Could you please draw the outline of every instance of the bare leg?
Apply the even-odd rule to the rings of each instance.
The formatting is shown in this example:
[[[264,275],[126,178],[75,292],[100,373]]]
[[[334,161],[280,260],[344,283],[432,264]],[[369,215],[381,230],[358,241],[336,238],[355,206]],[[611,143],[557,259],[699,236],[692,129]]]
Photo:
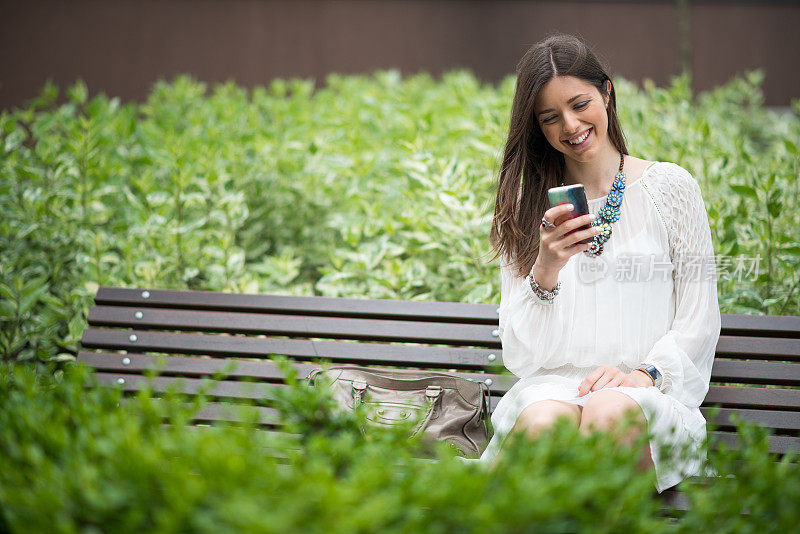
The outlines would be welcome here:
[[[580,424],[582,407],[562,401],[550,400],[545,400],[530,404],[520,413],[515,424],[510,433],[519,432],[527,432],[530,436],[535,437],[543,430],[554,424],[556,420],[563,418],[567,419],[577,426]],[[490,470],[494,469],[500,456],[503,453],[501,449],[491,466]]]
[[[596,392],[587,402],[582,412],[579,427],[580,431],[585,435],[594,430],[610,430],[630,412],[635,414],[637,424],[629,429],[626,435],[622,436],[622,442],[628,445],[632,444],[636,439],[647,427],[647,421],[639,405],[631,397],[617,391],[601,391]],[[649,443],[644,448],[637,466],[644,471],[651,469],[653,465]]]

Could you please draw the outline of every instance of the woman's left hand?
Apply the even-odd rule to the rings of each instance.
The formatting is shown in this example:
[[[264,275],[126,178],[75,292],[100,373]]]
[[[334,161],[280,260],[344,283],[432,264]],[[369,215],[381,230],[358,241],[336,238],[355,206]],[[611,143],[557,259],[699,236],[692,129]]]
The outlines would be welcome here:
[[[605,365],[599,367],[588,376],[578,387],[579,396],[585,395],[592,391],[596,391],[608,387],[624,386],[637,387],[646,387],[654,385],[652,378],[646,373],[642,371],[635,370],[630,373],[625,373],[616,367]]]

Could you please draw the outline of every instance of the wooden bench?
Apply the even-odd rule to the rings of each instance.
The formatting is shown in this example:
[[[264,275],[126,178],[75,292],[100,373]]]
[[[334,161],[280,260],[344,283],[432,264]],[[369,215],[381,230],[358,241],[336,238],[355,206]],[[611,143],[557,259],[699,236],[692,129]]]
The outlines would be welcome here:
[[[231,359],[238,359],[238,367],[208,393],[216,399],[198,414],[197,423],[231,419],[230,401],[269,397],[268,388],[281,387],[283,374],[268,358],[272,353],[291,357],[302,378],[324,358],[336,364],[355,364],[385,367],[443,370],[486,382],[491,389],[491,409],[518,378],[503,372],[501,347],[498,335],[497,305],[455,303],[229,294],[215,292],[132,289],[104,287],[98,290],[77,360],[95,369],[99,383],[120,385],[125,391],[137,391],[147,380],[143,372],[154,367],[159,357],[166,354],[166,363],[153,384],[157,392],[182,379],[185,393],[197,392],[204,379],[224,369]],[[721,336],[717,348],[710,390],[701,409],[707,414],[712,405],[722,407],[714,422],[720,425],[714,437],[735,443],[735,429],[729,420],[733,413],[772,429],[771,451],[780,454],[800,445],[800,317],[723,315]],[[260,420],[266,426],[279,426],[275,411],[268,406],[258,407]],[[270,384],[256,389],[244,380]]]

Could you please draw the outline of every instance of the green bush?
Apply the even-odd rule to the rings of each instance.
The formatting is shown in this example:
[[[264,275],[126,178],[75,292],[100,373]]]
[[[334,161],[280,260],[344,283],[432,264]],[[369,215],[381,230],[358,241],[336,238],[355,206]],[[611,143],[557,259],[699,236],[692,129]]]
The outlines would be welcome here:
[[[27,107],[0,113],[0,341],[0,352],[6,360],[69,360],[81,335],[91,297],[98,285],[496,303],[500,289],[496,263],[488,264],[488,234],[498,162],[502,150],[515,82],[511,76],[496,86],[481,84],[470,72],[448,72],[439,81],[424,73],[403,78],[393,70],[366,76],[329,75],[322,90],[306,80],[278,80],[249,92],[229,82],[212,88],[185,76],[156,84],[146,102],[123,104],[102,94],[90,99],[87,86],[79,82],[66,90],[67,103],[57,105],[58,88],[49,84]],[[635,155],[648,159],[677,161],[695,174],[705,193],[718,255],[761,259],[756,273],[718,281],[723,312],[797,315],[800,311],[798,179],[800,124],[797,112],[780,115],[763,108],[759,73],[752,73],[693,99],[684,77],[665,89],[616,80],[622,122]]]
[[[172,392],[158,400],[145,390],[122,402],[120,390],[92,387],[92,374],[82,366],[70,366],[56,374],[33,365],[0,364],[0,531],[23,532],[400,532],[709,532],[789,532],[799,522],[800,474],[793,455],[779,463],[768,451],[766,431],[740,423],[741,447],[710,454],[711,464],[721,477],[682,483],[691,507],[686,514],[665,508],[654,492],[652,475],[634,468],[636,452],[601,432],[585,438],[568,425],[558,425],[535,441],[517,435],[505,442],[505,455],[494,471],[455,458],[449,446],[436,446],[433,457],[420,459],[421,441],[406,441],[403,429],[359,431],[365,414],[340,414],[327,390],[308,388],[281,362],[289,387],[278,393],[274,405],[288,423],[292,439],[261,430],[253,421],[196,428],[185,424],[204,403],[204,397],[185,398]]]

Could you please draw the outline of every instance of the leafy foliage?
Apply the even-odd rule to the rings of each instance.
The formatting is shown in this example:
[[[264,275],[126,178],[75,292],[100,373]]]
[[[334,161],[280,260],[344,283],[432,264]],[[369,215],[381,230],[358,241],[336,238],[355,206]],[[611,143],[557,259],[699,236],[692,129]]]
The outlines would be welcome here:
[[[482,84],[468,71],[450,72],[437,81],[425,73],[403,78],[396,71],[382,71],[369,76],[330,75],[318,91],[310,80],[278,80],[248,92],[230,82],[212,89],[186,76],[156,84],[146,102],[123,104],[102,94],[91,99],[81,81],[66,90],[67,103],[57,105],[58,88],[49,84],[27,107],[0,114],[0,352],[6,360],[70,360],[82,332],[90,300],[98,285],[221,290],[247,292],[478,302],[498,301],[497,265],[490,263],[488,236],[495,178],[506,132],[514,85],[512,76],[496,86]],[[779,115],[763,107],[757,71],[693,99],[685,78],[677,78],[670,88],[636,87],[622,79],[616,81],[623,125],[634,154],[647,159],[677,161],[696,175],[704,191],[718,254],[761,258],[757,277],[719,279],[720,301],[723,312],[789,314],[800,313],[800,260],[798,188],[800,121],[795,113]]]
[[[567,424],[559,424],[535,440],[514,433],[504,444],[504,454],[494,469],[455,458],[449,446],[436,447],[432,458],[419,457],[419,441],[406,441],[403,429],[393,432],[375,428],[361,435],[365,414],[332,413],[334,402],[325,388],[311,388],[284,369],[289,387],[280,393],[275,407],[300,439],[264,431],[243,411],[243,423],[196,427],[185,424],[205,403],[205,397],[185,398],[171,391],[158,400],[146,389],[124,399],[119,390],[96,387],[92,373],[80,364],[55,373],[44,367],[0,362],[0,529],[16,532],[376,532],[579,532],[609,532],[790,531],[800,519],[795,503],[800,495],[800,471],[793,455],[779,462],[769,453],[766,431],[740,423],[741,446],[710,456],[719,477],[682,484],[692,507],[685,513],[663,508],[653,489],[653,475],[635,468],[638,442],[633,447],[621,446],[613,436],[603,433],[583,436]]]

